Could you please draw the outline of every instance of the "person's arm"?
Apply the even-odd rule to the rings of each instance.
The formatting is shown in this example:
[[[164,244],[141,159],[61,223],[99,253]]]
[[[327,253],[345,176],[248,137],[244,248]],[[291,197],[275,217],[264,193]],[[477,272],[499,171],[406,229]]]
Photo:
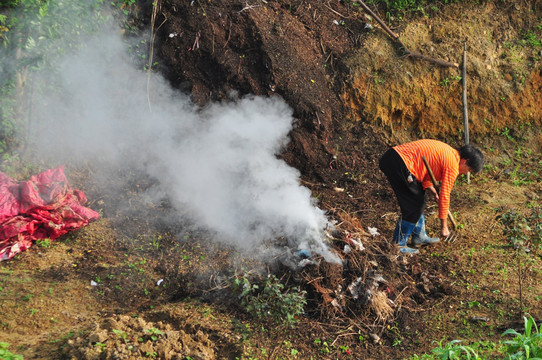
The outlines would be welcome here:
[[[449,236],[450,234],[450,232],[448,228],[447,222],[447,218],[443,218],[445,219],[441,219],[441,231],[440,233],[441,237],[445,238]]]
[[[449,236],[450,232],[448,228],[447,217],[443,218],[445,219],[441,219],[441,227],[440,236],[444,238]],[[431,191],[435,197],[438,202],[439,199],[439,195],[436,189],[432,184],[425,189]],[[440,208],[440,201],[439,203],[439,210]]]
[[[441,236],[445,238],[450,235],[447,218],[449,210],[450,200],[450,195],[454,184],[459,172],[457,168],[453,167],[444,168],[442,175],[440,191],[438,202],[439,206],[439,217],[441,221]]]
[[[425,190],[430,190],[438,201],[439,197],[439,196],[434,186],[432,185],[426,188],[428,189]]]
[[[445,167],[442,172],[440,189],[439,194],[438,202],[439,208],[439,219],[446,219],[448,214],[450,203],[450,195],[456,179],[459,173],[457,168]]]

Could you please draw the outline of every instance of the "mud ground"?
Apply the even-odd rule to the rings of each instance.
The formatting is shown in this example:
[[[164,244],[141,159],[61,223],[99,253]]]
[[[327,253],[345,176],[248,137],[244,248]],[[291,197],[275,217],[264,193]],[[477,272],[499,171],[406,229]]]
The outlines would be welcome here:
[[[282,158],[302,173],[302,184],[311,190],[318,203],[338,224],[333,246],[350,265],[342,270],[331,266],[307,267],[293,282],[301,282],[310,293],[307,312],[294,331],[247,317],[224,281],[240,268],[252,266],[250,259],[230,248],[209,243],[199,231],[187,231],[182,239],[175,236],[185,224],[155,226],[153,219],[118,212],[115,205],[129,200],[138,208],[138,193],[146,182],[135,174],[119,174],[122,190],[112,198],[103,196],[98,185],[87,182],[93,169],[66,168],[72,184],[86,192],[90,206],[104,215],[100,220],[47,246],[35,246],[0,267],[2,304],[1,337],[14,353],[37,359],[151,359],[292,359],[328,358],[401,359],[428,352],[442,341],[478,339],[501,340],[500,334],[528,312],[539,320],[542,269],[539,251],[517,252],[511,245],[498,218],[509,209],[524,211],[541,206],[541,83],[540,47],[524,43],[526,30],[540,35],[541,2],[491,2],[481,5],[436,3],[421,12],[390,20],[391,27],[411,50],[461,65],[465,39],[467,44],[470,139],[483,149],[489,163],[484,172],[468,181],[459,178],[452,196],[452,209],[461,225],[460,240],[422,249],[419,256],[400,257],[389,240],[398,214],[393,196],[377,166],[377,159],[390,145],[429,136],[457,146],[463,142],[460,69],[439,66],[424,60],[405,58],[400,47],[353,1],[186,2],[177,0],[137,6],[137,13],[156,34],[157,71],[163,72],[174,86],[190,93],[197,105],[247,94],[279,96],[292,106],[297,123]],[[387,281],[373,289],[383,302],[364,304],[336,295],[360,276],[368,280],[370,271],[382,274]],[[436,204],[430,202],[427,214],[429,233],[437,234]],[[364,240],[365,250],[343,251],[351,238]],[[148,212],[158,219],[168,211],[165,205]],[[380,234],[372,237],[367,227],[376,227]]]

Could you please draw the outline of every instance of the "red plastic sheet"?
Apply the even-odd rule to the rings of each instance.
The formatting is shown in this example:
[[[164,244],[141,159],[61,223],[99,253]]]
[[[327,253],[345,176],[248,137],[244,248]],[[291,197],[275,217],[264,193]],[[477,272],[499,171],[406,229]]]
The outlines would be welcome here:
[[[35,240],[48,239],[53,240],[66,233],[80,228],[99,217],[98,213],[91,209],[83,206],[87,200],[85,194],[81,191],[70,187],[64,172],[64,165],[54,169],[50,169],[40,174],[32,176],[29,180],[20,182],[15,181],[0,171],[0,261],[10,259],[16,254],[29,248]]]

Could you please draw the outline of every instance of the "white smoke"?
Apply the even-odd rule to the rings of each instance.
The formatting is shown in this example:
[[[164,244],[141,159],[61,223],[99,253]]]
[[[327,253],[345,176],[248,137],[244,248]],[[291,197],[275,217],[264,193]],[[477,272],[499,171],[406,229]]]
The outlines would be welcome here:
[[[127,52],[127,45],[114,31],[88,40],[84,48],[60,61],[54,78],[40,80],[54,83],[56,90],[35,101],[33,111],[35,122],[32,128],[37,148],[43,154],[63,162],[97,159],[115,164],[137,166],[159,181],[162,192],[166,194],[174,208],[180,209],[199,225],[215,233],[215,237],[246,249],[261,249],[263,244],[278,238],[287,239],[291,251],[302,249],[316,252],[332,263],[338,261],[338,257],[327,249],[325,231],[330,224],[323,211],[317,207],[308,189],[300,185],[299,172],[277,157],[287,143],[293,122],[292,111],[280,97],[267,98],[252,96],[233,101],[211,104],[201,110],[190,101],[189,97],[172,89],[161,76],[155,75],[148,79],[148,74],[133,67]]]

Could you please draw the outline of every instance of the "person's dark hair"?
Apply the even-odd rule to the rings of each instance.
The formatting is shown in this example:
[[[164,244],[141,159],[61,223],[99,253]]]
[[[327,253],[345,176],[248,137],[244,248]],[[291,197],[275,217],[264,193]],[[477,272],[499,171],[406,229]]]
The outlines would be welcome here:
[[[459,153],[461,159],[467,159],[466,164],[474,173],[478,173],[483,169],[484,161],[484,156],[482,152],[478,148],[471,144],[467,144],[458,149]]]

